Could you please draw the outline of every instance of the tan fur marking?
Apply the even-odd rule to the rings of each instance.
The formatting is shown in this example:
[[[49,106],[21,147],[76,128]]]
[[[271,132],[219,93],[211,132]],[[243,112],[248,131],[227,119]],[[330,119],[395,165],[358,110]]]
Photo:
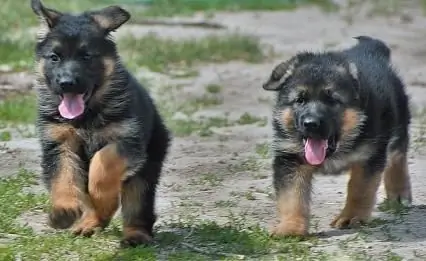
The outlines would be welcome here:
[[[79,206],[78,202],[77,191],[74,179],[74,166],[75,164],[69,156],[68,158],[68,149],[63,147],[61,149],[64,151],[60,159],[60,170],[57,174],[56,178],[52,182],[51,197],[51,201],[54,209],[64,209],[77,211]]]
[[[105,16],[103,15],[92,15],[92,17],[96,22],[97,23],[98,23],[100,27],[105,28],[105,29],[110,27],[111,25],[111,20]]]
[[[308,234],[310,213],[310,198],[312,177],[315,170],[315,167],[307,165],[303,165],[298,168],[294,174],[294,178],[288,188],[281,190],[278,196],[278,206],[280,222],[276,228],[271,232],[275,235],[280,236],[287,236],[291,235],[302,236]]]
[[[75,128],[68,124],[52,124],[48,126],[47,131],[48,136],[52,139],[60,143],[66,143],[66,145],[75,151],[78,147],[80,142]]]
[[[349,109],[351,108],[344,110],[342,129],[342,137],[348,136],[352,130],[358,127],[359,123],[359,116],[357,112],[353,109]]]
[[[89,169],[89,180],[88,187],[90,199],[90,206],[86,201],[85,212],[81,220],[73,229],[74,233],[90,235],[94,229],[105,227],[118,208],[119,202],[119,198],[121,187],[121,182],[122,178],[125,174],[127,163],[125,159],[118,155],[117,146],[114,144],[110,144],[98,151],[92,159]]]
[[[110,77],[114,71],[115,67],[115,63],[116,63],[114,59],[107,57],[103,59],[104,69],[104,76],[106,79]]]
[[[78,137],[74,128],[66,124],[54,124],[47,126],[46,130],[51,139],[61,143],[59,148],[60,150],[59,169],[55,177],[52,181],[51,193],[51,200],[53,209],[53,213],[57,213],[62,210],[72,211],[78,214],[79,210],[78,189],[75,181],[76,175],[75,171],[79,168],[78,163],[78,159],[76,152],[81,142]]]
[[[294,124],[293,112],[292,111],[290,108],[285,108],[281,113],[281,119],[283,124],[287,127],[292,127]]]
[[[391,200],[406,200],[411,203],[412,198],[410,177],[408,171],[407,155],[403,153],[399,152],[395,152],[388,156],[388,161],[386,167],[384,171],[384,182],[387,198]]]
[[[360,225],[360,223],[366,223],[371,215],[375,202],[377,190],[381,181],[381,173],[376,173],[372,174],[368,173],[364,173],[364,168],[359,164],[353,164],[350,170],[350,178],[347,187],[347,194],[345,206],[339,215],[332,221],[330,225],[337,228],[355,227]]]
[[[38,75],[42,77],[43,77],[45,73],[44,68],[45,64],[45,60],[44,58],[40,58],[40,59],[41,60],[37,61],[36,66],[36,73],[40,74]]]

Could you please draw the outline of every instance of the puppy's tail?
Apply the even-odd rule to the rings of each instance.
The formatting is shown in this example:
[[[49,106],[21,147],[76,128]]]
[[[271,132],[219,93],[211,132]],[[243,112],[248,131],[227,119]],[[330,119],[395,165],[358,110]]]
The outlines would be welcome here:
[[[390,61],[391,51],[389,47],[382,41],[368,36],[355,36],[357,37],[353,37],[358,40],[358,45],[361,47],[365,48],[366,51],[374,55],[378,55],[387,60]]]

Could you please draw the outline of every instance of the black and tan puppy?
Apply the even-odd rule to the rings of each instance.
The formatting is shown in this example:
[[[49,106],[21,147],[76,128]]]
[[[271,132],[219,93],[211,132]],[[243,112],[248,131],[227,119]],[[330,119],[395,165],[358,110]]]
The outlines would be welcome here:
[[[347,189],[346,203],[341,213],[333,219],[330,226],[338,228],[348,228],[368,221],[375,203],[375,196],[383,174],[387,198],[407,205],[411,204],[412,198],[410,180],[407,163],[407,153],[409,142],[410,111],[403,83],[390,64],[390,50],[382,41],[365,36],[360,36],[356,45],[349,49],[342,51],[315,53],[302,52],[275,67],[268,81],[262,86],[265,90],[277,92],[277,96],[273,116],[274,141],[273,178],[277,197],[280,222],[272,233],[276,235],[304,235],[308,233],[310,210],[311,184],[314,173],[333,174],[349,171],[350,177]]]
[[[51,194],[52,209],[49,214],[49,224],[55,228],[70,228],[74,234],[89,236],[97,229],[105,228],[118,208],[121,200],[123,223],[123,237],[121,241],[123,246],[132,246],[153,242],[153,226],[156,220],[154,205],[156,189],[171,139],[169,132],[148,93],[125,68],[120,59],[110,33],[118,28],[130,18],[130,13],[117,6],[111,6],[98,10],[84,12],[77,14],[63,13],[43,6],[39,0],[31,0],[32,10],[41,18],[47,29],[39,38],[36,47],[36,60],[38,76],[38,113],[37,126],[42,149],[42,165],[44,181]]]

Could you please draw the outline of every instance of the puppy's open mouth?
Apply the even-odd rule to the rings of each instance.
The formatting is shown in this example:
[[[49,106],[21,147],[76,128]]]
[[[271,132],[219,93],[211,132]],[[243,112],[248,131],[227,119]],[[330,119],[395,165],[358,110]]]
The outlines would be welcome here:
[[[61,116],[67,119],[74,119],[80,116],[84,113],[86,104],[91,97],[92,91],[88,91],[84,93],[64,93],[60,94],[60,103],[58,107],[59,112]]]
[[[336,137],[331,137],[328,139],[320,139],[308,137],[303,138],[304,148],[304,155],[307,162],[311,165],[321,165],[325,160],[328,155],[332,153],[336,150]]]
[[[63,93],[60,97],[60,103],[58,107],[59,112],[61,116],[67,119],[72,119],[76,118],[81,115],[82,115],[85,109],[85,94],[67,93]]]

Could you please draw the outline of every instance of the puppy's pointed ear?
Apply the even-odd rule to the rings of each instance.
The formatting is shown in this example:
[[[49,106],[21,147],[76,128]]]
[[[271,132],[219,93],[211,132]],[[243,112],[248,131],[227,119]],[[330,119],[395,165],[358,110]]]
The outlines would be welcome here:
[[[45,21],[50,29],[54,27],[57,23],[59,19],[63,14],[61,12],[48,8],[47,8],[42,4],[40,0],[31,0],[31,7],[34,13],[38,16],[44,21]]]
[[[282,63],[281,63],[274,68],[268,80],[262,86],[264,90],[271,91],[277,91],[283,88],[283,87],[287,81],[292,75],[295,68],[299,61],[298,57],[296,56]]]
[[[118,28],[130,19],[131,16],[129,12],[118,6],[110,6],[108,7],[107,7],[97,11],[93,11],[89,13],[90,15],[99,26],[104,30],[106,34],[117,29]]]
[[[295,69],[299,67],[304,63],[310,60],[315,55],[309,52],[298,54],[290,59],[276,66],[273,70],[269,78],[263,85],[263,89],[269,91],[277,91],[283,88],[286,84],[293,74]]]

